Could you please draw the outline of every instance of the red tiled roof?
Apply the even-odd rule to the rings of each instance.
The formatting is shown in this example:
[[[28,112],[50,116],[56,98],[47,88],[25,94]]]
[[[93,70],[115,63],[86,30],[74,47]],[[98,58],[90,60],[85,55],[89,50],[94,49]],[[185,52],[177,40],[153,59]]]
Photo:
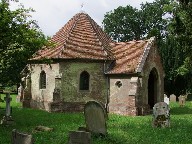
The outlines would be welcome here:
[[[149,40],[132,41],[128,42],[113,42],[108,35],[103,32],[103,31],[97,24],[88,14],[82,13],[78,13],[72,18],[54,35],[50,41],[56,45],[55,47],[45,47],[37,52],[30,60],[39,60],[44,58],[49,59],[81,59],[104,60],[115,60],[114,65],[110,69],[110,71],[106,74],[126,74],[140,72],[144,64],[150,48],[151,47],[151,43],[154,39],[153,37]]]
[[[44,58],[49,59],[85,59],[104,60],[109,60],[114,59],[111,50],[110,44],[112,41],[108,35],[103,32],[103,31],[97,24],[88,14],[82,13],[78,13],[68,22],[54,35],[50,41],[50,42],[54,43],[55,47],[45,47],[37,52],[30,60],[39,60]]]
[[[151,40],[154,40],[152,39],[149,40],[143,40],[137,41],[123,42],[111,43],[112,49],[112,51],[116,60],[114,65],[111,69],[107,74],[126,74],[135,73],[139,71],[139,69],[143,67],[143,63],[144,63],[149,51],[146,50],[151,48]]]

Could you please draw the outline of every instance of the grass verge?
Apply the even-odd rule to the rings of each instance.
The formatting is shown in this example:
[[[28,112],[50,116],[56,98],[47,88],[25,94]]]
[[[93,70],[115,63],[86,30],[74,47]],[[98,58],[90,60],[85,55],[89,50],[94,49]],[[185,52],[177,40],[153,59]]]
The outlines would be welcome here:
[[[179,107],[178,103],[170,103],[171,113],[171,128],[152,128],[151,123],[152,117],[151,115],[145,116],[139,116],[135,117],[127,116],[122,116],[110,114],[107,123],[108,133],[106,137],[92,137],[93,144],[155,144],[184,144],[191,143],[192,139],[191,133],[192,123],[192,103],[188,101],[184,107]],[[40,110],[29,109],[25,108],[21,108],[21,104],[15,102],[16,95],[12,95],[13,99],[11,103],[13,108],[12,116],[15,122],[13,125],[7,126],[0,125],[0,144],[9,144],[11,139],[11,133],[12,129],[17,129],[20,131],[25,132],[32,133],[35,140],[35,144],[63,144],[67,143],[68,135],[68,131],[73,130],[77,130],[79,126],[85,126],[83,113],[51,113]],[[39,125],[47,126],[55,129],[51,132],[35,132],[34,128]],[[3,109],[0,109],[0,119],[3,115],[5,113]],[[6,104],[0,103],[0,107],[5,107]]]

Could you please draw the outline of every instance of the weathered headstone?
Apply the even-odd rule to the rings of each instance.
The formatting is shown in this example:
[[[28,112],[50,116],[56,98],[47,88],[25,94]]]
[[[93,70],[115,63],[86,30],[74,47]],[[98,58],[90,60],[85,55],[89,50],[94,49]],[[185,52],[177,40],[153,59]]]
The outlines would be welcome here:
[[[95,101],[90,101],[86,103],[84,108],[84,112],[86,124],[86,128],[91,132],[97,134],[101,134],[105,135],[107,134],[106,119],[107,118],[106,111],[103,106],[99,102]]]
[[[19,132],[15,129],[13,130],[12,131],[12,140],[11,144],[34,144],[34,139],[33,141],[32,135],[31,135],[24,133]]]
[[[155,127],[170,127],[170,112],[169,114],[170,109],[168,105],[169,104],[167,104],[164,102],[158,102],[160,103],[156,103],[153,108],[153,115],[152,126]]]
[[[164,95],[164,102],[168,104],[169,106],[169,99],[165,93]]]
[[[180,106],[183,107],[185,105],[186,97],[185,95],[181,95],[178,97]]]
[[[68,144],[90,144],[91,142],[91,133],[90,132],[80,131],[70,131],[69,134],[69,139]]]
[[[11,116],[11,108],[10,103],[12,99],[10,96],[10,93],[6,93],[6,97],[4,97],[4,101],[6,102],[6,113],[2,120],[1,119],[1,124],[5,124],[6,125],[14,123],[13,122],[13,120]]]
[[[10,93],[6,93],[6,97],[4,99],[6,103],[6,116],[10,116],[11,114],[11,108],[10,103],[12,100],[11,96],[10,98]]]
[[[171,96],[170,94],[170,102],[176,102],[176,97],[173,93]]]
[[[22,88],[23,90],[22,85],[20,85],[20,87],[18,89],[18,94],[16,98],[16,103],[19,103],[20,101],[20,100],[22,93]]]

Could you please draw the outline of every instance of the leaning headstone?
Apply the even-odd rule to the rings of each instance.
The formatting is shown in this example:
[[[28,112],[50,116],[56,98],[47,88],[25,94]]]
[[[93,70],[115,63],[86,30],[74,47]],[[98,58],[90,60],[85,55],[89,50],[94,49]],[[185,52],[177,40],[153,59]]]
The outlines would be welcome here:
[[[173,93],[171,96],[170,94],[170,102],[176,102],[176,97]]]
[[[179,101],[179,105],[182,107],[185,105],[186,97],[185,95],[181,95],[178,97]]]
[[[69,134],[69,139],[68,144],[90,144],[91,142],[91,133],[90,132],[80,131],[70,131]]]
[[[155,127],[170,127],[170,112],[169,114],[170,109],[167,103],[163,102],[158,102],[160,103],[156,103],[153,108],[153,115],[152,126]]]
[[[169,106],[169,99],[165,93],[164,95],[164,102],[168,104]]]
[[[32,135],[31,135],[24,133],[19,132],[15,129],[13,129],[12,132],[12,136],[11,140],[12,140],[11,144],[34,144],[34,139],[33,141]]]
[[[106,111],[102,105],[102,104],[96,101],[90,101],[86,103],[84,108],[84,112],[86,124],[86,129],[87,129],[91,132],[96,134],[100,134],[105,135],[107,134],[106,119],[107,118]]]

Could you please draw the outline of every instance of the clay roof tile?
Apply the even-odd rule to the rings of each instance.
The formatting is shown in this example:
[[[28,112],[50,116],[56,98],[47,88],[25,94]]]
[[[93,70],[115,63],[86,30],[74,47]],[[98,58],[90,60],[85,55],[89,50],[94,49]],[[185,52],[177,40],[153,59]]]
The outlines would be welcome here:
[[[127,74],[139,72],[141,70],[149,51],[151,44],[154,40],[154,38],[149,39],[151,40],[143,40],[126,42],[115,42],[110,44],[113,48],[112,47],[112,51],[116,60],[114,64],[107,73],[108,74]]]
[[[51,38],[50,42],[54,43],[57,46],[53,47],[45,47],[37,52],[30,60],[39,60],[43,58],[52,59],[56,58],[63,59],[81,59],[81,58],[85,59],[106,60],[112,60],[114,59],[110,44],[112,41],[110,37],[106,34],[103,31],[97,24],[88,14],[82,13],[78,13],[71,19]]]

